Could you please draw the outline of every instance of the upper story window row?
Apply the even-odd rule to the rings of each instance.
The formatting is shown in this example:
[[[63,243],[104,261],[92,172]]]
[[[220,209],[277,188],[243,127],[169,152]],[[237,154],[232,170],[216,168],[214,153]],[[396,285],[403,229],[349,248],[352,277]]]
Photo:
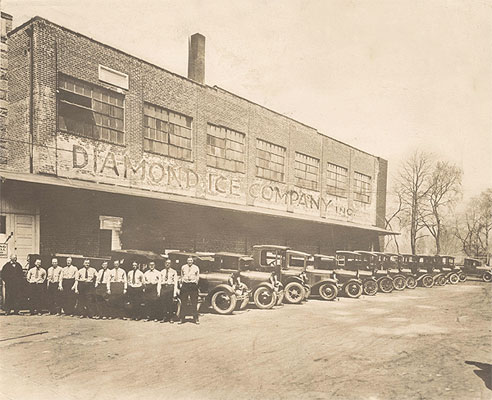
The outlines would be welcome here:
[[[69,77],[61,75],[58,82],[58,128],[63,131],[93,139],[101,140],[117,144],[125,144],[124,129],[124,96],[106,89],[79,81]]]
[[[370,203],[371,197],[371,176],[366,175],[355,171],[354,176],[354,201],[367,204]]]

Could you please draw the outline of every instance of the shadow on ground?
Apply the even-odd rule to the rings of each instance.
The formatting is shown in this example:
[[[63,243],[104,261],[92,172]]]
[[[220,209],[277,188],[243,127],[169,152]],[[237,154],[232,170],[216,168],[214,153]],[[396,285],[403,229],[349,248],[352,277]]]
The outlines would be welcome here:
[[[492,390],[492,365],[487,363],[483,363],[474,361],[465,361],[466,364],[471,365],[472,365],[479,368],[474,370],[474,373],[484,381],[486,387],[490,390]]]

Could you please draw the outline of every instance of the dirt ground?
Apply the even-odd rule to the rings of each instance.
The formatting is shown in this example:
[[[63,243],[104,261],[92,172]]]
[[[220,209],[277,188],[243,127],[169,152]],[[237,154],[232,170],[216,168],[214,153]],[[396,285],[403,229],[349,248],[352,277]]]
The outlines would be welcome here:
[[[190,323],[182,325],[135,321],[78,319],[64,316],[0,316],[0,399],[7,399],[201,399],[492,399],[491,365],[492,361],[492,318],[491,303],[492,285],[478,282],[467,282],[454,286],[409,290],[353,300],[344,298],[330,303],[314,300],[299,306],[289,305],[266,311],[251,309],[231,316],[203,315],[199,327]],[[17,337],[34,333],[39,334],[22,338]]]

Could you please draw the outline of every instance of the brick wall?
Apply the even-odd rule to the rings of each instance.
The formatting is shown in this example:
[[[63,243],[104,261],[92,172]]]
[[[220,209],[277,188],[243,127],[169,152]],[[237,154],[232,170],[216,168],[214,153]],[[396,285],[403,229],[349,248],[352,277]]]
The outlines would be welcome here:
[[[263,207],[372,225],[376,225],[376,212],[383,216],[385,206],[381,198],[385,195],[386,174],[379,171],[384,161],[321,134],[315,129],[241,98],[219,88],[201,85],[42,19],[37,18],[12,32],[9,37],[9,79],[15,83],[10,92],[9,136],[19,142],[9,144],[8,168],[24,172],[29,171],[29,140],[30,54],[28,29],[32,29],[34,46],[33,89],[34,106],[33,123],[33,173],[51,174],[108,183],[115,185],[140,187],[149,190],[165,191],[182,195]],[[286,183],[273,183],[284,191],[299,190],[294,183],[294,159],[296,151],[320,159],[320,191],[301,190],[305,193],[326,197],[326,163],[331,162],[349,168],[349,187],[353,188],[353,173],[357,171],[372,176],[372,203],[348,216],[346,210],[356,208],[351,191],[347,199],[334,198],[329,212],[273,203],[252,197],[248,189],[253,185],[272,185],[271,181],[256,177],[255,160],[257,137],[284,147],[287,151]],[[98,80],[99,63],[129,75],[130,88],[125,93],[125,146],[115,145],[57,132],[56,111],[57,73],[62,73],[102,87],[116,89]],[[201,187],[190,189],[162,187],[114,175],[111,169],[95,173],[88,167],[85,171],[73,169],[71,147],[74,143],[101,156],[110,153],[117,155],[120,168],[122,157],[127,156],[135,166],[143,159],[197,172],[201,176],[211,172],[219,174],[229,181],[236,179],[240,184],[241,196],[210,192],[203,181]],[[151,156],[143,151],[143,102],[147,102],[193,117],[193,163],[160,156]],[[247,165],[246,174],[216,170],[206,165],[207,123],[222,125],[246,134],[247,146],[246,151]],[[241,248],[251,246],[250,239],[259,233],[254,233],[236,245]],[[329,228],[323,228],[320,236],[333,235]],[[175,227],[175,238],[179,237],[179,227]],[[183,235],[183,241],[176,244],[188,245]],[[289,234],[285,233],[282,240],[288,240]],[[221,210],[222,215],[229,215]]]

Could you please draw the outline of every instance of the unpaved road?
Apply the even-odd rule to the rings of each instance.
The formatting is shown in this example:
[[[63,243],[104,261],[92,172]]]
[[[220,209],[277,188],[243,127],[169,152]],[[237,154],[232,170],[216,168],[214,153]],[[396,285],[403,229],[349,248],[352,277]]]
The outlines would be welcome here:
[[[492,399],[490,368],[492,361],[492,318],[491,303],[492,285],[476,282],[467,282],[458,285],[385,294],[353,300],[347,299],[329,303],[313,300],[299,306],[285,306],[268,311],[250,310],[230,316],[204,314],[198,327],[192,324],[176,325],[116,320],[108,321],[49,316],[0,316],[0,399],[140,399],[460,399]],[[10,338],[44,331],[48,333],[14,339]]]

